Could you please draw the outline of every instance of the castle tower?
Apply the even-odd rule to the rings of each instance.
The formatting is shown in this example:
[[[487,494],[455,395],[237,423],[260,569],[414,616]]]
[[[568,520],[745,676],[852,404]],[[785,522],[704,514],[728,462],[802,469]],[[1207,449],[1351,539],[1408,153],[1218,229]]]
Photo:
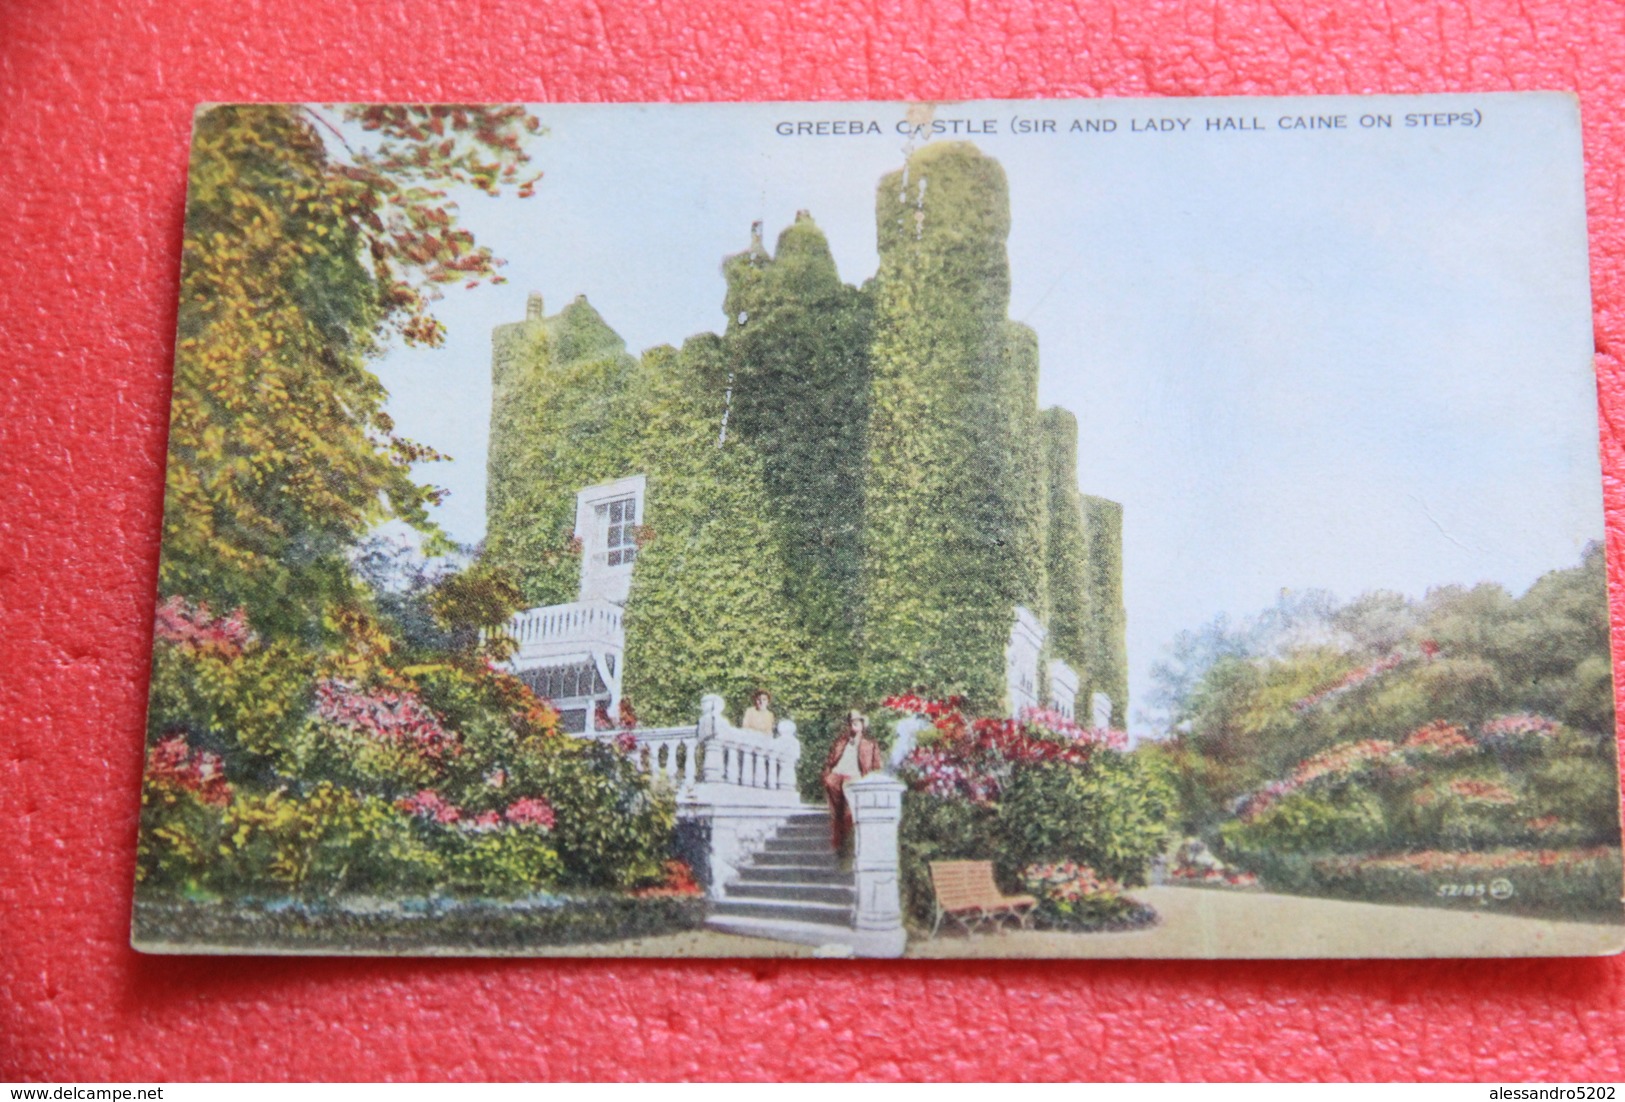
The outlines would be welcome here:
[[[1009,321],[1008,192],[1002,167],[966,142],[927,145],[880,183],[876,200],[880,267],[876,278],[865,490],[860,644],[865,689],[874,696],[920,684],[934,692],[964,692],[975,705],[997,708],[1005,696],[1006,653],[1020,606],[1043,616],[1047,496],[1040,467],[1036,398],[1037,343],[1030,331]]]
[[[855,625],[871,333],[868,296],[841,281],[826,239],[808,212],[802,210],[778,238],[773,255],[768,255],[754,226],[752,247],[723,262],[727,281],[725,346],[732,389],[729,431],[748,443],[761,462],[775,546],[783,557],[787,584],[783,608],[797,623],[815,660],[835,675],[842,693],[855,689],[856,657],[852,641]]]
[[[576,600],[581,581],[575,538],[578,490],[638,474],[630,457],[637,424],[628,399],[637,363],[626,351],[625,343],[581,295],[556,315],[545,316],[541,295],[530,295],[525,320],[496,327],[493,333],[493,390],[488,457],[486,553],[493,562],[513,570],[528,604],[551,605]]]

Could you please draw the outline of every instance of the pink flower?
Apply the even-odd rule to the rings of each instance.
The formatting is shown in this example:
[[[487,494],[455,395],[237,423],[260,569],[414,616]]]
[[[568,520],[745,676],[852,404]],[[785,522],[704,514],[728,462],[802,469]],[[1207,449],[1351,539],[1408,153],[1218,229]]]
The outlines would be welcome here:
[[[1335,682],[1295,702],[1292,707],[1300,713],[1310,710],[1327,700],[1342,695],[1370,679],[1395,668],[1411,657],[1400,651],[1396,651],[1373,663],[1351,670]],[[1421,650],[1422,655],[1429,660],[1438,652],[1435,645],[1430,652],[1427,648],[1429,644],[1424,644]]]
[[[1478,748],[1476,743],[1468,737],[1462,728],[1441,719],[1413,731],[1401,744],[1401,749],[1423,756],[1446,757],[1473,752]]]
[[[508,822],[516,826],[537,828],[543,830],[550,830],[555,826],[556,816],[554,810],[544,799],[527,797],[517,800],[506,809],[505,816]]]
[[[462,824],[464,829],[480,832],[485,832],[498,829],[501,825],[501,818],[495,810],[489,810],[479,814],[473,819]]]
[[[1545,717],[1528,713],[1519,713],[1500,716],[1482,725],[1479,730],[1479,737],[1488,744],[1515,745],[1531,745],[1548,741],[1556,736],[1558,729],[1556,722]]]
[[[436,791],[425,789],[415,795],[401,800],[397,806],[415,816],[428,819],[444,825],[448,825],[458,822],[462,815],[460,810],[445,800]]]
[[[199,653],[230,659],[239,656],[255,640],[247,624],[246,611],[240,607],[223,617],[213,617],[207,604],[201,602],[194,606],[179,596],[172,596],[160,602],[155,611],[155,639]]]
[[[410,748],[435,764],[462,751],[457,735],[443,728],[438,718],[413,692],[381,689],[366,691],[347,681],[332,679],[319,682],[316,689],[317,715],[323,720],[378,741]]]
[[[148,755],[147,778],[150,783],[193,793],[201,803],[222,808],[231,802],[234,790],[224,776],[224,760],[217,753],[192,749],[185,736],[177,733],[169,735],[153,746]]]
[[[1458,779],[1450,782],[1447,786],[1448,790],[1459,797],[1470,802],[1498,805],[1508,805],[1516,802],[1516,796],[1511,790],[1500,784],[1488,781],[1471,779]]]

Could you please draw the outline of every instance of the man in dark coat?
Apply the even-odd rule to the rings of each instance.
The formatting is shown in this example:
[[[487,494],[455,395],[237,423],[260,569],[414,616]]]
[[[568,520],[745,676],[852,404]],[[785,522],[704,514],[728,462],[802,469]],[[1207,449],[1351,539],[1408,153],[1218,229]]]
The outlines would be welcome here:
[[[832,845],[837,854],[844,849],[852,824],[852,814],[844,792],[847,782],[883,768],[882,750],[870,735],[868,718],[856,710],[848,713],[846,727],[830,749],[822,777],[831,813]]]

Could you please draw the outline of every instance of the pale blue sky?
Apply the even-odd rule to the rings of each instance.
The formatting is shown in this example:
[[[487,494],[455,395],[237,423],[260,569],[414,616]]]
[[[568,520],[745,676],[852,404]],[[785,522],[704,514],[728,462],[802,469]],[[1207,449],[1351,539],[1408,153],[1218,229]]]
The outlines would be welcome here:
[[[1418,595],[1434,584],[1496,580],[1519,592],[1546,570],[1571,565],[1602,528],[1577,108],[1569,97],[1554,94],[1301,100],[1144,100],[943,105],[936,118],[994,119],[1000,133],[974,139],[1007,170],[1012,204],[1010,315],[1039,333],[1042,403],[1069,407],[1081,419],[1080,488],[1123,502],[1131,693],[1143,707],[1150,665],[1173,635],[1225,611],[1239,616],[1273,603],[1283,588],[1327,588],[1345,598],[1375,587]],[[874,185],[906,156],[902,105],[765,105],[732,106],[536,106],[549,131],[533,148],[545,177],[530,201],[462,198],[465,223],[507,260],[507,286],[450,292],[437,311],[449,330],[441,350],[395,350],[379,365],[400,430],[456,457],[419,473],[453,492],[437,517],[455,539],[482,537],[492,326],[524,317],[526,294],[542,291],[550,313],[584,293],[635,352],[723,326],[721,258],[748,245],[750,223],[763,220],[769,245],[798,209],[808,208],[828,236],[843,279],[858,284],[875,272]],[[882,136],[777,137],[776,121],[877,120]],[[1481,111],[1480,127],[1406,128],[1406,113]],[[1349,130],[1281,131],[1282,116],[1347,114]],[[1206,132],[1208,116],[1258,118],[1262,132]],[[1135,132],[1133,123],[1157,117],[1191,119],[1184,132]],[[1054,134],[1011,134],[1013,118],[1055,118]],[[1072,119],[1117,119],[1116,133],[1067,133]],[[1393,129],[1360,130],[1360,114],[1390,114]]]

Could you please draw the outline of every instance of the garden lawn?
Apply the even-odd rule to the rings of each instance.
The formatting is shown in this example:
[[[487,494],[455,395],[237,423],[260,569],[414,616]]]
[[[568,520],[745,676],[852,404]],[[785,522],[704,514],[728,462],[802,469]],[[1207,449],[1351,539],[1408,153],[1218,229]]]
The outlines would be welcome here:
[[[1080,958],[1307,958],[1543,956],[1613,955],[1625,947],[1625,914],[1620,924],[1557,922],[1498,912],[1492,902],[1475,911],[1379,904],[1244,891],[1225,891],[1180,887],[1135,888],[1133,896],[1155,908],[1163,918],[1158,925],[1137,931],[1082,934],[1036,931],[910,941],[906,955],[919,958],[997,957]]]

